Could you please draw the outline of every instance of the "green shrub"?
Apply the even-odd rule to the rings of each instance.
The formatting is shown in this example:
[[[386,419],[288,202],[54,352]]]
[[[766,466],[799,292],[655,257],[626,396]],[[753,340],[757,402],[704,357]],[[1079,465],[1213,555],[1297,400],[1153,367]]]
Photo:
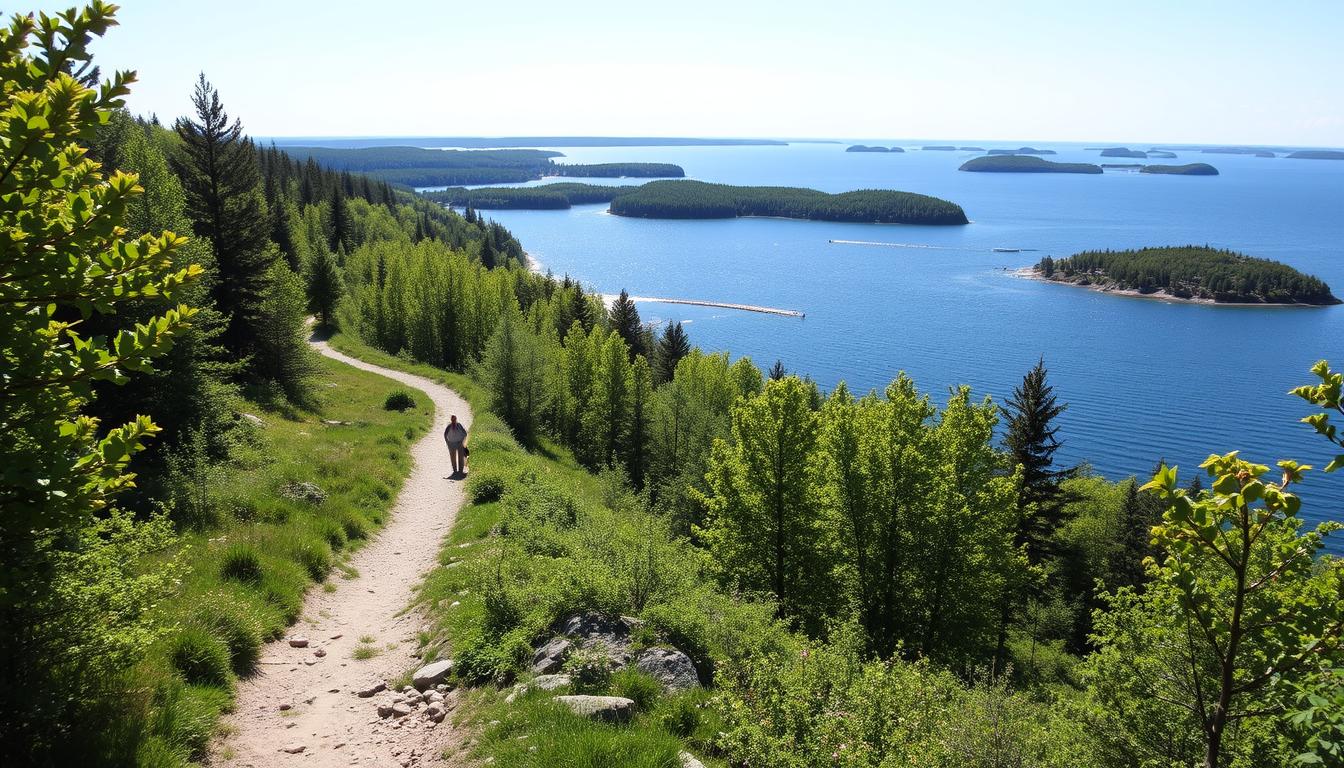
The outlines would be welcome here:
[[[577,649],[572,652],[563,667],[566,673],[570,675],[576,690],[582,693],[600,693],[609,689],[612,681],[612,662],[610,657],[605,653],[595,649]]]
[[[333,552],[340,552],[348,543],[348,536],[342,525],[334,520],[323,518],[317,522],[317,528],[320,535],[327,543]]]
[[[201,626],[187,625],[170,642],[169,657],[173,665],[188,683],[196,685],[211,685],[223,688],[232,688],[232,662],[229,649],[224,642]]]
[[[702,710],[693,699],[687,696],[674,696],[664,700],[656,714],[656,720],[661,728],[671,734],[684,739],[695,733],[700,727],[702,720]]]
[[[466,485],[467,494],[473,504],[480,504],[498,501],[504,495],[508,488],[508,479],[505,473],[495,469],[484,469],[471,474]]]
[[[661,683],[648,675],[633,669],[623,669],[611,675],[610,690],[611,695],[624,697],[634,701],[638,712],[650,712],[662,693]]]
[[[254,584],[260,582],[263,576],[263,571],[260,556],[252,545],[239,542],[230,545],[226,550],[221,561],[220,574],[222,578],[241,582]]]
[[[413,396],[405,390],[398,389],[388,394],[383,404],[383,409],[391,411],[404,411],[416,407],[416,402]]]
[[[236,675],[245,676],[251,673],[259,660],[263,638],[262,622],[253,617],[247,605],[218,594],[211,594],[195,613],[195,621],[224,643],[229,652],[231,668]]]

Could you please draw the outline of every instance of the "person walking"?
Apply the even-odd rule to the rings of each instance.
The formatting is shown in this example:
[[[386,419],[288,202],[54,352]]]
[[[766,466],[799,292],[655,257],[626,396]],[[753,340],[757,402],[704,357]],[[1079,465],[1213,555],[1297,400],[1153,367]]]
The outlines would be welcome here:
[[[467,429],[457,420],[456,415],[451,415],[449,423],[444,432],[444,437],[448,447],[453,471],[453,477],[460,477],[465,473]]]

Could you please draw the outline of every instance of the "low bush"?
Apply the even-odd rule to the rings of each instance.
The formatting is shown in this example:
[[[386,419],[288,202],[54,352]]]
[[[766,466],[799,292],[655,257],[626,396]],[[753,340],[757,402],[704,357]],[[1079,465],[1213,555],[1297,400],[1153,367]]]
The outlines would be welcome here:
[[[611,695],[628,698],[635,702],[636,712],[650,712],[662,693],[661,683],[648,675],[631,668],[625,668],[611,675],[609,689]]]
[[[466,485],[467,496],[473,504],[480,504],[498,501],[504,496],[509,484],[509,478],[508,474],[497,469],[490,468],[473,472],[469,478]]]
[[[203,627],[189,624],[170,640],[169,657],[173,666],[190,685],[209,685],[227,689],[232,687],[232,662],[229,649],[225,642],[212,634]]]
[[[231,669],[238,676],[245,676],[253,672],[259,659],[263,640],[263,627],[261,622],[253,616],[251,607],[222,594],[213,594],[197,610],[194,617],[197,623],[223,642],[228,649]]]
[[[408,391],[398,389],[388,394],[383,403],[383,409],[391,411],[405,411],[416,407],[416,402],[413,396]]]

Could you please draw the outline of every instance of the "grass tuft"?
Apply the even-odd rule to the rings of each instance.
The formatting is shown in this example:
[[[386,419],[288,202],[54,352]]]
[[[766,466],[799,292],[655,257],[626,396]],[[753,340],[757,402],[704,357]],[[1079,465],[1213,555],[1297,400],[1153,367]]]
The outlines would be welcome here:
[[[231,689],[233,681],[232,672],[232,663],[228,646],[203,627],[189,625],[183,628],[171,641],[170,657],[173,666],[189,684],[214,686],[225,689]]]

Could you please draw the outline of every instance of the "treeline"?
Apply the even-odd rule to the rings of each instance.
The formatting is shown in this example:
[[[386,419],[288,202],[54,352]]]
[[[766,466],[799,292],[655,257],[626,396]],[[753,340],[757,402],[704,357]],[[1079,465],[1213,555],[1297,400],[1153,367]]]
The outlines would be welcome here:
[[[1325,282],[1276,261],[1252,257],[1230,250],[1189,245],[1178,247],[1158,247],[1119,251],[1090,251],[1059,259],[1045,257],[1034,268],[1048,279],[1081,284],[1108,282],[1147,294],[1161,290],[1177,298],[1199,298],[1220,302],[1330,305],[1340,303]]]
[[[525,182],[549,176],[598,177],[682,177],[685,173],[679,166],[662,163],[557,164],[552,159],[563,156],[560,152],[533,149],[443,150],[401,146],[356,148],[310,147],[287,147],[285,151],[297,158],[314,160],[322,167],[334,170],[359,172],[395,184],[414,187]]]
[[[628,194],[619,195],[612,200],[611,209],[612,214],[636,217],[697,219],[751,216],[769,216],[830,221],[954,225],[969,223],[962,208],[954,203],[930,196],[890,190],[861,190],[837,194],[831,194],[812,189],[785,187],[744,187],[693,181],[663,181],[646,184]]]
[[[1190,163],[1188,164],[1174,165],[1152,164],[1142,166],[1140,172],[1152,174],[1211,176],[1219,175],[1219,171],[1213,166],[1205,163]]]
[[[1087,163],[1065,163],[1046,160],[1036,156],[1016,154],[995,154],[991,149],[991,154],[970,160],[960,166],[959,171],[978,172],[1040,173],[1062,173],[1099,174],[1103,172],[1099,165]]]
[[[598,185],[568,182],[561,182],[532,187],[485,187],[470,189],[458,187],[419,193],[426,199],[440,204],[479,209],[526,209],[540,210],[565,209],[577,204],[608,203],[617,196],[631,192],[638,187],[619,185]]]

